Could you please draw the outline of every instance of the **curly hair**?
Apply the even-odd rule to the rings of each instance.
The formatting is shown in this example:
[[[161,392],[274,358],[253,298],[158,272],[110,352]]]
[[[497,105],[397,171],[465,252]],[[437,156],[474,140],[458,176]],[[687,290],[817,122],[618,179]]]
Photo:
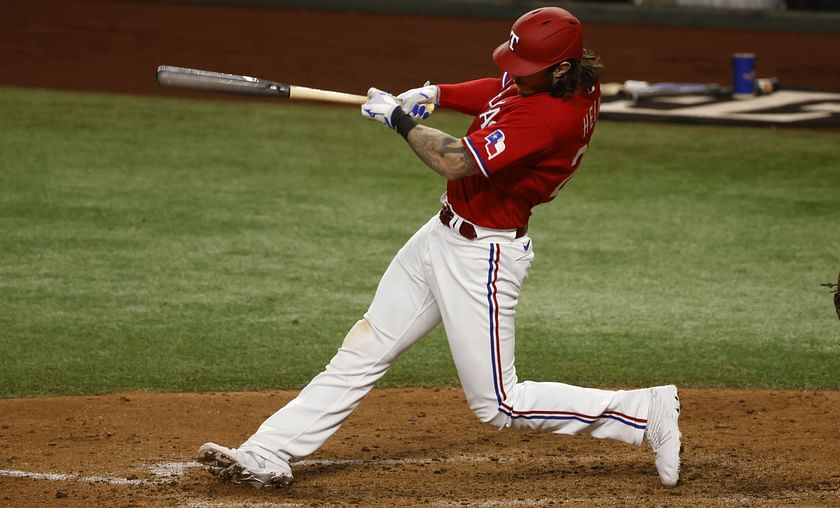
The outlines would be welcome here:
[[[571,67],[564,75],[554,81],[551,90],[551,95],[560,98],[570,98],[576,94],[581,90],[587,90],[594,86],[600,78],[601,71],[603,68],[599,55],[588,49],[584,49],[583,58],[580,62],[576,60],[567,60]],[[551,67],[551,72],[563,62]]]

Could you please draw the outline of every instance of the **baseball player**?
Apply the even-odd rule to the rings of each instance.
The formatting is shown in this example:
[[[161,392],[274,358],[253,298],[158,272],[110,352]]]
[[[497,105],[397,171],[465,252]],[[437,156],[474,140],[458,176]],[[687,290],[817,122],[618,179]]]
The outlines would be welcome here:
[[[639,446],[646,440],[653,449],[660,481],[668,487],[678,483],[681,437],[678,425],[680,405],[675,385],[625,391],[600,390],[552,382],[519,381],[514,364],[516,303],[534,256],[535,246],[527,231],[532,207],[552,200],[578,169],[597,122],[600,98],[598,57],[584,48],[581,22],[563,8],[545,7],[526,13],[514,23],[508,39],[492,52],[503,77],[411,89],[396,97],[372,87],[361,114],[398,132],[427,166],[448,180],[441,209],[402,246],[382,278],[369,309],[350,331],[325,370],[314,378],[297,397],[266,420],[252,436],[236,449],[206,442],[199,450],[198,459],[222,479],[261,488],[285,485],[293,481],[289,463],[315,452],[339,427],[400,354],[442,322],[468,404],[481,421],[494,426],[544,430],[569,435],[584,433],[599,438],[610,438]],[[458,138],[414,121],[429,115],[425,103],[475,116],[465,136]]]

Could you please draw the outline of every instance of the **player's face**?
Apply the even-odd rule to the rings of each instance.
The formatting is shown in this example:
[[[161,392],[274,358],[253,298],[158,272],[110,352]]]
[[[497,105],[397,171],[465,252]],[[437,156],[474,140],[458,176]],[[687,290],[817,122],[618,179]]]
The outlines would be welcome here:
[[[533,94],[550,90],[552,83],[552,73],[550,69],[546,69],[528,76],[514,76],[513,81],[517,86],[519,96],[529,96]]]
[[[528,76],[514,76],[513,80],[517,87],[520,96],[528,96],[533,94],[550,90],[555,80],[563,76],[571,67],[570,62],[563,62],[555,66],[548,68]]]

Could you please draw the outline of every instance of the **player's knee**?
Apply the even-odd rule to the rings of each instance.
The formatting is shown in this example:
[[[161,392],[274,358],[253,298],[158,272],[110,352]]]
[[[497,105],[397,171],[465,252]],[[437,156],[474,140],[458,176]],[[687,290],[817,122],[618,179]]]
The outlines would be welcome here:
[[[345,337],[343,343],[343,347],[351,349],[363,349],[375,339],[374,330],[368,321],[364,317],[354,324]]]
[[[498,428],[506,427],[509,422],[509,417],[506,413],[502,412],[498,404],[486,404],[472,408],[474,413],[478,418],[480,422]]]
[[[348,375],[355,372],[368,371],[374,366],[382,355],[376,346],[377,338],[374,330],[367,320],[361,319],[348,331],[341,346],[327,366],[327,371],[342,372]]]

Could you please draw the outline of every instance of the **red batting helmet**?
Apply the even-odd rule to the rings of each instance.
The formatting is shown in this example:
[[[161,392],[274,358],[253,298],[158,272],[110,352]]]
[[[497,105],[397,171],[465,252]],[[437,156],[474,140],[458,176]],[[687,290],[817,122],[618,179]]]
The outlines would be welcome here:
[[[512,26],[509,40],[498,46],[493,53],[493,60],[499,68],[515,76],[527,76],[560,62],[571,59],[580,61],[583,55],[582,26],[579,20],[566,10],[558,7],[546,7],[533,10],[521,16]]]

